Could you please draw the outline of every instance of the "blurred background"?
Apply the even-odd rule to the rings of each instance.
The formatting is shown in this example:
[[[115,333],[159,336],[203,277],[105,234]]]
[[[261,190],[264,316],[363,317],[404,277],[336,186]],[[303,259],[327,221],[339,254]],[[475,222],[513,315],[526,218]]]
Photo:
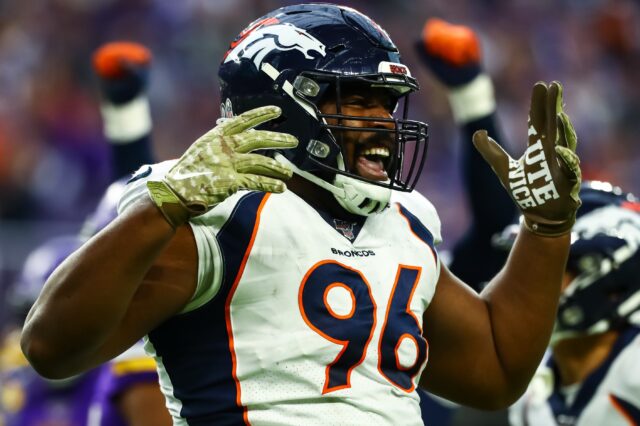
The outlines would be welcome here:
[[[91,53],[103,42],[126,39],[147,45],[154,54],[149,91],[154,122],[154,148],[159,159],[178,157],[194,139],[213,126],[220,112],[216,73],[221,56],[238,33],[253,19],[279,6],[298,2],[263,0],[0,0],[0,295],[15,278],[29,250],[51,236],[77,231],[110,181],[109,151],[103,136],[96,77],[91,68]],[[519,155],[524,149],[529,92],[535,80],[560,80],[565,84],[566,111],[571,115],[579,136],[579,152],[586,178],[611,180],[630,192],[640,193],[640,119],[640,3],[636,0],[439,0],[341,1],[369,15],[390,33],[423,89],[412,100],[412,117],[430,123],[429,159],[418,188],[435,203],[443,221],[444,246],[449,247],[466,227],[465,200],[461,193],[458,152],[460,141],[443,91],[418,61],[412,47],[426,18],[435,16],[474,28],[481,36],[485,67],[495,80],[501,125],[511,151]]]

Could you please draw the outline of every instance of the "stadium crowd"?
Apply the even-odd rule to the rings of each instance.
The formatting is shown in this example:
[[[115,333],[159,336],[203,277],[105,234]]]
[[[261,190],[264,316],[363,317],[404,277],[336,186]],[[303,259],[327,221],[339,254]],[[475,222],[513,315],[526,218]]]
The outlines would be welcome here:
[[[155,128],[154,149],[161,160],[181,154],[189,143],[211,126],[218,114],[217,61],[247,19],[289,2],[272,0],[194,0],[175,2],[156,0],[59,0],[44,2],[5,1],[0,4],[0,198],[0,249],[4,259],[3,284],[18,269],[28,250],[63,226],[67,230],[86,216],[109,181],[108,152],[102,136],[96,86],[90,63],[91,52],[103,42],[118,39],[136,40],[151,48],[155,57],[150,93]],[[440,209],[450,241],[454,241],[466,220],[461,198],[454,139],[456,134],[443,90],[417,61],[411,44],[426,18],[436,16],[473,27],[481,35],[486,69],[495,80],[499,110],[507,140],[517,140],[518,125],[525,119],[530,86],[537,80],[559,79],[575,101],[569,110],[581,139],[580,154],[586,178],[614,181],[632,192],[638,193],[640,148],[635,141],[640,121],[634,115],[640,104],[640,89],[636,80],[640,66],[640,6],[633,0],[546,1],[520,0],[449,1],[435,0],[426,2],[402,1],[352,1],[346,2],[381,22],[392,35],[422,85],[421,96],[414,97],[412,115],[432,123],[428,164],[419,185]]]

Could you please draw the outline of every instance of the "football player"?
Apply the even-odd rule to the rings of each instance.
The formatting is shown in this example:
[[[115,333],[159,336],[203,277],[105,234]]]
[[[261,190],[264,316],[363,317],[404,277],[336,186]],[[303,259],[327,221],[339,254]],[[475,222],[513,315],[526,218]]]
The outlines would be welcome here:
[[[447,89],[454,116],[461,129],[463,141],[468,142],[476,130],[485,129],[492,135],[498,135],[495,114],[495,99],[491,80],[481,69],[478,37],[470,28],[451,24],[438,19],[431,19],[426,22],[417,47],[419,53],[433,74]],[[471,223],[464,237],[455,244],[449,269],[479,291],[482,284],[498,271],[505,259],[504,251],[496,248],[490,243],[490,237],[510,223],[516,211],[514,205],[475,149],[468,143],[463,143],[462,149],[465,192],[469,197],[471,209]],[[148,58],[150,54],[141,54],[146,48],[131,42],[108,43],[99,49],[94,60],[98,74],[108,81],[115,74],[120,80],[126,77],[136,79],[141,72],[130,73],[131,65],[125,67],[119,72],[115,72],[119,63],[132,63],[148,67],[149,60],[134,62],[138,58]],[[89,235],[94,227],[101,228],[115,216],[115,205],[113,201],[121,193],[124,182],[118,181],[110,188],[93,217],[88,221]],[[444,424],[448,413],[437,404],[429,404],[428,398],[419,389],[424,416],[429,416],[430,424]],[[118,121],[124,123],[136,122],[136,109],[122,108],[117,116]],[[479,200],[478,193],[495,201],[490,205]],[[142,139],[149,144],[151,137],[150,130]],[[113,118],[114,114],[106,114],[102,117],[107,121]],[[115,123],[105,126],[106,130],[116,127]],[[102,83],[103,88],[110,89],[110,85]],[[147,117],[144,122],[151,122]],[[109,107],[102,111],[110,111]],[[437,415],[442,410],[442,416]]]
[[[129,175],[139,166],[152,160],[150,131],[151,121],[146,93],[147,75],[151,58],[150,52],[141,45],[127,42],[107,43],[95,52],[93,63],[100,85],[105,138],[111,146],[114,177],[122,177],[109,186],[94,212],[88,217],[79,236],[67,236],[53,238],[34,250],[26,260],[21,278],[11,289],[9,299],[15,325],[0,347],[0,395],[0,424],[24,426],[46,424],[105,426],[143,425],[156,426],[171,423],[159,386],[154,360],[143,354],[141,343],[135,345],[110,363],[69,380],[44,380],[31,369],[19,350],[20,329],[30,306],[36,299],[47,277],[60,262],[80,246],[82,242],[106,226],[117,214],[116,206]]]
[[[419,383],[436,394],[461,403],[490,408],[508,405],[522,393],[542,356],[552,325],[578,199],[580,176],[573,128],[563,109],[560,83],[536,83],[532,93],[527,154],[519,161],[511,159],[485,132],[475,132],[474,143],[525,215],[525,221],[505,268],[477,295],[441,264],[435,245],[441,241],[438,215],[428,200],[412,190],[425,163],[427,124],[407,119],[407,97],[419,87],[386,32],[366,16],[350,8],[324,4],[285,6],[255,21],[233,42],[219,69],[223,115],[216,127],[195,142],[180,159],[143,167],[129,183],[120,204],[121,215],[55,271],[29,316],[21,344],[31,363],[46,377],[64,377],[113,357],[147,334],[147,349],[157,356],[162,388],[175,424],[365,424],[422,424],[416,387]]]
[[[86,221],[80,234],[89,238],[109,224],[117,215],[117,202],[124,190],[126,182],[138,167],[153,160],[151,133],[152,123],[146,89],[152,56],[148,49],[136,42],[108,42],[97,49],[93,57],[94,70],[99,80],[102,103],[101,111],[103,120],[105,137],[111,147],[114,178],[119,178],[109,186],[95,210]],[[144,353],[143,345],[141,341],[101,368],[92,397],[87,426],[159,426],[172,424],[160,390],[155,361]]]
[[[470,27],[452,24],[437,18],[426,19],[420,38],[416,43],[417,53],[437,79],[445,88],[455,123],[461,130],[461,169],[463,176],[464,191],[470,210],[470,224],[462,237],[456,241],[451,254],[450,270],[477,291],[499,271],[505,260],[504,252],[491,244],[492,236],[500,232],[513,221],[517,213],[516,207],[499,183],[477,150],[469,143],[476,131],[484,129],[496,139],[504,142],[499,130],[493,84],[489,75],[483,70],[481,62],[482,56],[480,42],[477,35]]]
[[[142,342],[138,342],[122,354],[101,367],[92,393],[87,420],[87,426],[155,426],[172,425],[171,418],[164,404],[164,397],[160,391],[159,386],[156,364],[153,359],[144,353]]]
[[[99,372],[99,368],[62,380],[48,380],[41,377],[31,368],[19,349],[20,330],[29,309],[38,296],[47,277],[60,262],[81,245],[82,240],[73,235],[55,237],[46,241],[31,252],[25,261],[19,278],[9,289],[7,299],[11,314],[12,331],[7,334],[0,347],[0,423],[4,426],[19,426],[58,425],[81,426],[86,425],[90,400]]]
[[[116,358],[104,364],[99,370],[91,395],[86,426],[157,426],[170,425],[172,422],[159,386],[156,364],[154,359],[145,354],[141,340]],[[96,209],[87,219],[80,234],[89,237],[107,226],[117,215],[116,205],[125,187],[125,182],[121,179],[112,183],[105,192]]]
[[[141,44],[125,41],[106,43],[99,47],[93,54],[93,67],[98,79],[101,97],[101,113],[105,138],[109,144],[112,156],[113,179],[128,177],[142,164],[148,164],[154,161],[150,137],[152,122],[148,98],[146,91],[149,69],[152,58],[151,52]]]
[[[505,251],[492,245],[492,237],[514,221],[516,214],[516,207],[470,141],[477,130],[485,129],[499,141],[503,140],[499,132],[493,83],[481,65],[482,55],[480,42],[475,32],[467,26],[452,24],[436,17],[426,20],[415,47],[419,56],[446,91],[454,120],[461,131],[461,169],[463,176],[463,189],[469,205],[470,223],[462,237],[454,244],[448,265],[451,271],[478,292],[500,270],[506,259]],[[470,418],[478,419],[477,411],[465,408],[460,412],[451,412],[456,406],[419,391],[425,423],[433,425],[445,425],[458,418],[464,417],[464,424],[471,424]],[[483,411],[482,416],[492,416],[492,424],[496,425],[505,417],[503,413],[486,415]]]
[[[510,410],[511,425],[551,426],[570,425],[619,425],[640,424],[640,289],[640,203],[635,197],[608,183],[600,182],[584,182],[580,194],[583,203],[572,233],[572,242],[564,279],[562,295],[548,353],[523,396]],[[510,226],[499,239],[500,244],[510,247],[514,238],[514,229]]]

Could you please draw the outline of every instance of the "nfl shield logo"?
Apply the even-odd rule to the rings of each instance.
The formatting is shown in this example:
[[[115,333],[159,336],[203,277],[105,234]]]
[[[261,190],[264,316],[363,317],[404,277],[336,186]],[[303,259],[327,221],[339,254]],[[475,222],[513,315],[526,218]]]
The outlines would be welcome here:
[[[355,237],[354,233],[354,229],[355,223],[351,222],[344,221],[339,219],[333,219],[335,229],[341,232],[343,235],[345,237],[351,241],[353,241]]]

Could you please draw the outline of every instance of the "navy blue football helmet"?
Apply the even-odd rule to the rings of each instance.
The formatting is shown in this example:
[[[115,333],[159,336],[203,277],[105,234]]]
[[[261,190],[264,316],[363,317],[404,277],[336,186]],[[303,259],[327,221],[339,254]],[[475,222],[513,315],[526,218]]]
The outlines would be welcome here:
[[[263,126],[268,129],[292,134],[300,140],[297,149],[276,151],[275,158],[290,165],[295,173],[330,191],[347,210],[362,215],[380,211],[387,206],[391,190],[412,191],[425,162],[428,136],[426,123],[408,120],[408,95],[418,90],[418,84],[401,60],[398,50],[385,31],[368,17],[351,8],[321,3],[282,7],[254,21],[233,41],[220,66],[221,114],[223,118],[265,105],[277,105],[283,110],[280,118]],[[360,176],[345,166],[341,136],[342,131],[366,131],[388,139],[393,148],[381,159],[388,177],[387,181],[375,181]],[[386,90],[390,98],[389,109],[402,118],[381,118],[343,115],[341,111],[341,93],[354,88],[366,93],[375,88]],[[329,115],[321,112],[318,105],[328,99],[335,100],[337,113]],[[342,123],[347,120],[363,122],[363,127],[348,127]]]
[[[551,344],[572,336],[598,333],[619,328],[629,323],[640,324],[640,202],[632,195],[606,182],[586,181],[581,185],[580,196],[582,201],[572,233],[571,246],[566,270],[574,278],[562,293]],[[513,245],[519,225],[511,225],[495,241],[507,249]]]

